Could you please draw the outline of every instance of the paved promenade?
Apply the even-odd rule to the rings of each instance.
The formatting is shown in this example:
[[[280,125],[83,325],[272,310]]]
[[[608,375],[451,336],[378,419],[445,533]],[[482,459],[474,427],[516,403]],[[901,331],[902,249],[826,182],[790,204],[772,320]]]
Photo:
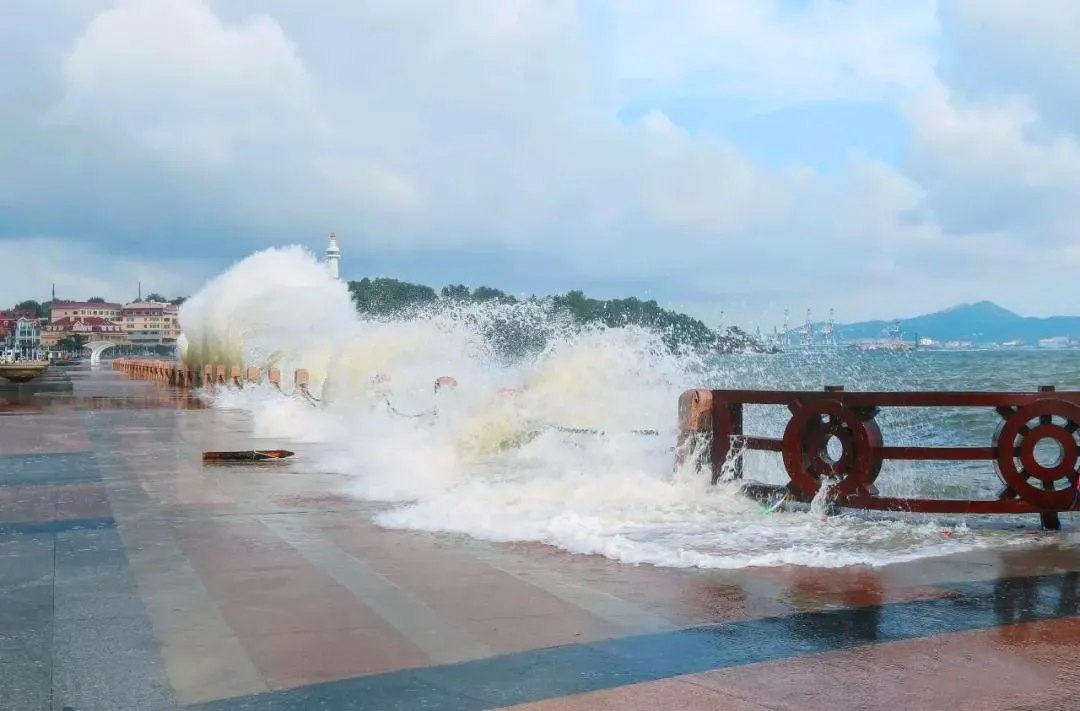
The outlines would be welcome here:
[[[339,494],[348,481],[305,469],[303,446],[294,461],[276,466],[203,468],[200,451],[252,447],[239,414],[202,409],[184,395],[107,370],[74,372],[75,396],[34,397],[35,402],[0,401],[0,709],[19,711],[297,710],[432,711],[700,710],[1080,710],[1080,537],[1067,531],[1041,549],[958,556],[879,569],[703,571],[633,567],[531,545],[495,545],[459,537],[380,530],[370,522],[372,507]]]

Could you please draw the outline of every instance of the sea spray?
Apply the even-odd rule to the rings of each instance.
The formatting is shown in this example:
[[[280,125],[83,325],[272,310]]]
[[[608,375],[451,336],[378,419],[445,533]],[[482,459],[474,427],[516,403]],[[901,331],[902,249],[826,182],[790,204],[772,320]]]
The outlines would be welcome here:
[[[287,247],[259,252],[239,262],[183,303],[179,316],[186,342],[184,361],[197,367],[210,362],[261,366],[274,364],[285,370],[305,366],[319,383],[325,377],[331,356],[339,349],[337,330],[343,324],[356,323],[355,314],[346,284],[331,278],[310,253],[299,247]]]
[[[707,476],[689,466],[673,467],[678,393],[689,387],[790,387],[819,389],[823,384],[890,386],[889,378],[867,372],[865,362],[799,360],[790,356],[717,356],[689,352],[673,354],[659,334],[644,328],[580,327],[541,300],[514,304],[442,301],[401,317],[360,318],[344,284],[332,279],[311,254],[297,247],[262,251],[233,266],[185,303],[181,314],[188,362],[276,363],[287,374],[295,367],[307,368],[324,400],[319,406],[283,397],[265,386],[216,394],[216,405],[248,411],[255,435],[321,444],[311,455],[314,469],[348,475],[352,496],[387,504],[374,518],[381,526],[462,533],[495,541],[538,541],[576,553],[598,554],[629,563],[711,567],[795,564],[831,566],[887,563],[1015,542],[928,520],[855,514],[824,518],[815,508],[763,513],[761,505],[742,496],[738,480],[711,485]],[[744,452],[743,469],[749,479],[785,481],[779,456],[764,452]],[[746,430],[779,437],[787,420],[781,409],[748,408]],[[458,387],[435,392],[434,379],[449,374]]]

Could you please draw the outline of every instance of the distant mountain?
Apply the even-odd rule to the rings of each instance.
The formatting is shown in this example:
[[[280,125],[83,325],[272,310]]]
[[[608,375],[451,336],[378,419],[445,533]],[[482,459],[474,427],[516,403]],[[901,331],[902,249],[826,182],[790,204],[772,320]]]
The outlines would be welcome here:
[[[906,340],[926,337],[942,341],[955,340],[987,343],[1008,341],[1019,339],[1029,345],[1040,339],[1066,335],[1080,340],[1080,316],[1056,316],[1044,318],[1022,316],[989,301],[981,301],[973,304],[962,304],[937,312],[899,320]],[[838,337],[845,340],[880,338],[894,322],[881,320],[836,325]]]

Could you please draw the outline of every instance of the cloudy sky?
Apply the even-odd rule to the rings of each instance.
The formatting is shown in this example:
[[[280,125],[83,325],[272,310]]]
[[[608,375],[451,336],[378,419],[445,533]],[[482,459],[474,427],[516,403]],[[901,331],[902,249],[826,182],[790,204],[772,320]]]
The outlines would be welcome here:
[[[1075,0],[241,0],[3,0],[0,37],[0,304],[47,295],[54,280],[61,297],[133,298],[137,283],[170,296],[189,293],[236,260],[265,246],[301,243],[321,251],[328,230],[340,234],[345,278],[385,275],[429,283],[489,284],[513,292],[582,289],[597,296],[646,295],[712,320],[720,315],[771,325],[789,307],[794,318],[835,307],[839,321],[911,315],[985,297],[1028,315],[1080,312],[1080,161],[1080,45],[1073,40],[1080,14]]]

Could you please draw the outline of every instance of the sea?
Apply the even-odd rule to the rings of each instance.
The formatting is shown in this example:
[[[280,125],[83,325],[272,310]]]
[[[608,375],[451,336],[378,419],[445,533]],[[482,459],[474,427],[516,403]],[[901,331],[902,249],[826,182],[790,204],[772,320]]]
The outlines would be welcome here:
[[[254,436],[301,452],[291,471],[335,474],[340,484],[333,493],[367,501],[374,522],[386,528],[451,533],[490,541],[539,543],[572,553],[598,555],[630,565],[715,568],[797,565],[824,567],[879,566],[966,551],[1037,545],[1058,533],[1039,532],[1037,517],[937,516],[843,510],[833,516],[818,505],[775,509],[745,497],[736,482],[710,483],[708,476],[690,467],[674,467],[677,400],[686,388],[819,389],[839,384],[850,390],[1030,390],[1045,384],[1068,390],[1080,386],[1080,358],[1071,351],[957,351],[865,352],[847,349],[764,355],[671,354],[656,334],[642,328],[578,328],[536,304],[440,306],[406,318],[364,319],[357,315],[345,284],[329,277],[323,264],[302,247],[283,247],[252,254],[206,284],[181,307],[181,354],[189,363],[232,363],[310,372],[312,397],[298,397],[267,385],[205,394],[215,408],[235,413]],[[884,409],[878,418],[885,444],[989,446],[1000,417],[991,409]],[[992,498],[1004,487],[990,463],[887,463],[877,483],[885,495]],[[547,348],[527,357],[509,357],[490,336],[492,326],[509,318],[545,336]],[[748,407],[746,433],[780,437],[788,419],[785,408]],[[778,454],[744,453],[744,477],[770,483],[787,481]],[[435,390],[436,378],[451,376],[458,386]],[[1080,520],[1070,513],[1062,517],[1068,530]]]

